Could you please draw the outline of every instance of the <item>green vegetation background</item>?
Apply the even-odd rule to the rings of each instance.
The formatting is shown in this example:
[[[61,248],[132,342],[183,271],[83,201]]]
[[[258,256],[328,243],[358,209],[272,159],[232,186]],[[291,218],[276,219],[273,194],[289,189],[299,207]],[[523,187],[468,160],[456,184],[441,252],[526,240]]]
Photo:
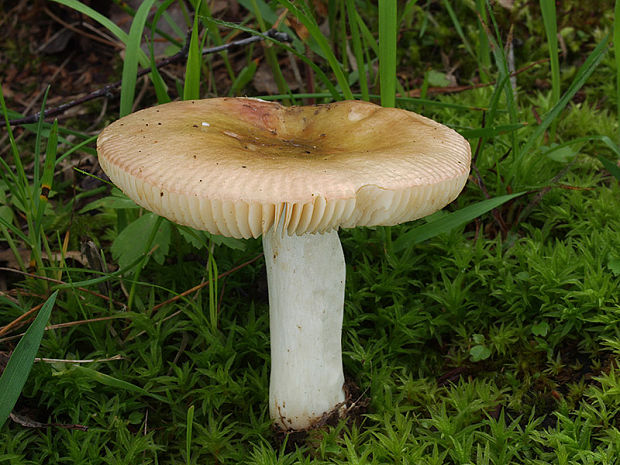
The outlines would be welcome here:
[[[4,129],[0,176],[0,249],[12,252],[18,274],[3,269],[7,290],[0,291],[0,389],[0,422],[8,415],[22,390],[13,414],[0,427],[0,464],[62,463],[113,464],[224,463],[598,464],[617,464],[620,448],[620,382],[618,375],[620,300],[620,189],[618,183],[618,69],[614,47],[614,5],[610,2],[562,2],[408,1],[263,2],[239,0],[242,22],[224,21],[211,13],[212,2],[144,1],[136,11],[119,2],[133,18],[128,34],[78,0],[43,2],[80,13],[125,45],[124,58],[113,63],[122,81],[119,100],[111,98],[93,135],[78,118]],[[356,97],[416,111],[449,125],[469,139],[475,156],[472,175],[461,197],[444,211],[417,222],[390,228],[365,228],[341,231],[347,264],[347,287],[343,339],[345,375],[357,388],[359,410],[354,418],[300,437],[283,437],[272,432],[267,409],[269,361],[268,310],[260,241],[234,241],[176,226],[141,209],[104,182],[80,183],[89,173],[66,177],[61,171],[82,155],[94,155],[96,132],[108,122],[131,112],[137,99],[137,69],[149,66],[150,31],[174,8],[181,7],[192,35],[181,79],[153,72],[140,105],[147,106],[170,99],[259,94],[255,87],[258,60],[267,62],[280,96],[261,96],[293,103]],[[251,46],[242,53],[200,57],[200,47],[229,42],[238,31],[267,31],[285,8],[288,20],[277,25],[296,39],[291,45]],[[314,75],[314,87],[292,91],[287,72],[292,61]],[[167,41],[172,54],[184,43],[185,31],[179,28]],[[15,345],[44,301],[56,290],[19,345]],[[169,301],[191,287],[208,282],[200,291]],[[6,120],[22,116],[4,105]],[[217,69],[225,69],[225,80],[213,79]],[[42,331],[48,316],[55,329]],[[27,375],[39,343],[38,360]]]

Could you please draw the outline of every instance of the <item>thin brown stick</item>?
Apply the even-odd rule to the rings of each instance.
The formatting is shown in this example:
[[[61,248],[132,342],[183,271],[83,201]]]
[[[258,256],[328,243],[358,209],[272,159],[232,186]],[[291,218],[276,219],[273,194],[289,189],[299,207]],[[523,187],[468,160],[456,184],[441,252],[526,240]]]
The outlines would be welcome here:
[[[118,313],[114,315],[103,317],[82,320],[78,320],[70,322],[51,325],[45,327],[45,331],[64,328],[68,327],[79,326],[79,325],[105,321],[122,318],[128,318],[132,316],[131,314]],[[0,343],[4,343],[13,340],[18,339],[25,335],[25,333],[21,333],[19,334],[3,338],[0,339]]]
[[[115,48],[122,49],[123,47],[122,43],[112,41],[108,39],[102,38],[86,32],[78,28],[71,24],[69,24],[54,14],[46,7],[44,7],[44,12],[54,20],[60,24],[67,29],[84,36],[92,40],[97,41],[106,45],[111,46]]]
[[[18,317],[14,320],[0,329],[0,336],[2,336],[18,325],[21,326],[19,323],[35,313],[45,304],[43,303],[37,305]]]
[[[26,272],[17,269],[4,267],[0,267],[0,271],[6,271],[50,282],[57,284],[65,285],[70,284],[63,281]],[[124,304],[114,300],[107,296],[102,294],[83,287],[79,287],[74,288],[111,302],[118,306],[122,307]]]
[[[132,315],[119,313],[111,316],[83,320],[79,320],[71,322],[63,323],[47,326],[45,330],[57,329],[76,326],[96,322],[106,321],[119,318],[127,318]],[[204,287],[209,284],[209,280],[208,280],[170,299],[157,305],[151,309],[151,315],[160,308],[168,304],[176,301],[183,297]],[[251,259],[218,275],[218,279],[223,278],[253,263],[262,257],[262,252]],[[20,334],[4,338],[0,338],[0,343],[8,342],[22,337],[25,333]],[[145,333],[143,331],[134,337],[136,337]],[[175,316],[181,312],[179,311],[174,314]]]
[[[203,282],[187,290],[182,293],[159,304],[155,306],[151,309],[151,314],[155,312],[164,306],[174,302],[192,293],[197,291],[206,286],[210,283],[210,279]],[[253,263],[264,255],[261,253],[251,259],[227,271],[220,274],[217,278],[218,280],[231,274]]]
[[[78,99],[68,102],[57,107],[47,109],[43,113],[43,118],[60,115],[70,108],[74,107],[95,99],[111,95],[122,85],[122,81],[119,81],[109,84]],[[218,46],[202,49],[202,55],[224,51],[243,46],[262,40],[264,36],[256,35],[250,37]],[[177,53],[156,63],[154,68],[158,69],[170,64],[187,58],[190,43],[188,34],[184,47]],[[32,115],[8,121],[11,126],[29,124],[37,122],[41,116],[40,111]],[[264,34],[273,39],[283,42],[289,42],[293,40],[286,34],[272,29]],[[138,72],[136,78],[139,78],[151,72],[153,68],[147,67]]]
[[[486,83],[479,83],[470,85],[466,85],[445,87],[429,87],[427,90],[427,95],[434,94],[442,94],[457,93],[470,90],[487,87],[495,85],[498,81],[493,81]],[[538,60],[523,67],[509,74],[510,77],[514,77],[530,69],[531,68],[549,61],[549,57],[544,59]],[[406,93],[406,96],[411,97],[420,97],[422,89],[414,89]],[[401,96],[399,93],[397,96]]]

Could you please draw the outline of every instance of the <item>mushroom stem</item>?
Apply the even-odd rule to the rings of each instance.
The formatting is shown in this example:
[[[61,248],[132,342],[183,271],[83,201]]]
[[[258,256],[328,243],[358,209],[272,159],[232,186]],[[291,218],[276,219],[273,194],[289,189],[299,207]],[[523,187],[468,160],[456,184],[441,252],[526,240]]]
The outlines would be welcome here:
[[[289,235],[280,227],[274,227],[263,235],[263,242],[269,290],[271,353],[271,371],[269,403],[271,417],[279,427],[285,430],[302,430],[311,428],[321,419],[342,407],[345,397],[343,389],[344,379],[341,351],[341,337],[343,314],[345,275],[345,261],[337,231],[321,234]]]

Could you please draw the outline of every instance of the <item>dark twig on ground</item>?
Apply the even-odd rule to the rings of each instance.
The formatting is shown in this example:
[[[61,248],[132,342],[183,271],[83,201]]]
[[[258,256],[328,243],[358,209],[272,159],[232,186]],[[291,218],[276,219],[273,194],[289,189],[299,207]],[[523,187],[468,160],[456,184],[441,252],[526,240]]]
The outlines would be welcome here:
[[[55,116],[63,113],[69,109],[95,99],[107,96],[111,96],[115,90],[121,87],[123,81],[118,81],[105,86],[82,97],[56,107],[50,108],[44,111],[43,118]],[[291,42],[292,40],[288,34],[271,29],[263,35],[257,35],[218,46],[202,49],[203,55],[226,51],[241,47],[263,40],[265,36],[272,39],[282,42]],[[189,37],[185,42],[184,47],[174,55],[167,58],[163,59],[155,64],[155,68],[159,69],[170,64],[183,60],[188,57],[189,43]],[[9,124],[13,126],[36,123],[40,119],[41,111],[26,117],[10,120]],[[151,72],[152,68],[149,67],[139,71],[136,76],[141,77]]]

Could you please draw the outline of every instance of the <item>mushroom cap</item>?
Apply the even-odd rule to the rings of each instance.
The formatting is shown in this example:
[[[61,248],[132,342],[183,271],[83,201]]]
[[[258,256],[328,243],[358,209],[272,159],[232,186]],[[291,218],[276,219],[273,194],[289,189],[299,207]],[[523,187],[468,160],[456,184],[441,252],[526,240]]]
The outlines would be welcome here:
[[[111,180],[138,204],[175,222],[213,233],[238,238],[258,237],[280,221],[288,234],[324,232],[341,227],[392,225],[420,218],[439,210],[458,196],[468,178],[471,156],[470,146],[462,136],[445,126],[415,113],[359,101],[345,101],[322,105],[285,107],[279,104],[250,98],[215,98],[167,103],[133,113],[109,125],[100,135],[97,142],[99,162]]]

